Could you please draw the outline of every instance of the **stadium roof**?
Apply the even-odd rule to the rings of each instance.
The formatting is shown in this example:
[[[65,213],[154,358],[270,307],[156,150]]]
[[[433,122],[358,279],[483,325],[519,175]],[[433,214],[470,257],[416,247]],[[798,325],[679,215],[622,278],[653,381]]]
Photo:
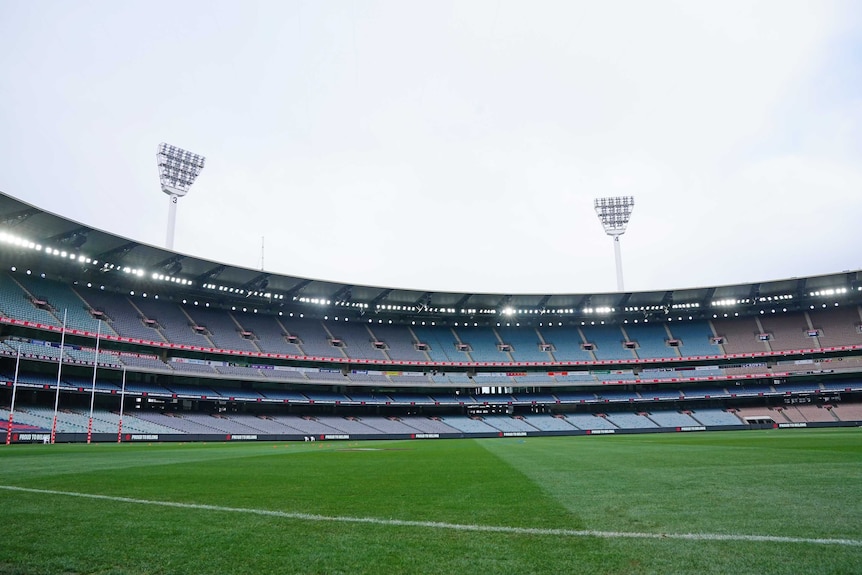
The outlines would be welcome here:
[[[542,318],[590,319],[659,318],[666,316],[705,317],[729,312],[748,314],[766,308],[797,309],[862,302],[862,271],[849,271],[819,276],[781,279],[754,283],[659,291],[564,294],[521,294],[446,292],[341,283],[299,277],[271,271],[229,265],[149,245],[90,227],[0,193],[0,260],[15,265],[29,265],[58,278],[99,283],[111,289],[159,289],[228,304],[240,301],[256,307],[305,310],[308,315],[351,315],[417,321],[458,320],[482,322],[519,321]],[[674,265],[671,260],[661,265]]]

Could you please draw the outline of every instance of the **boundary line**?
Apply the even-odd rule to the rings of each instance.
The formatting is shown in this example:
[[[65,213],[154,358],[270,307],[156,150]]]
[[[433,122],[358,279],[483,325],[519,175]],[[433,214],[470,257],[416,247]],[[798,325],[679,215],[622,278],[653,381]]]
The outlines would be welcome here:
[[[214,505],[163,501],[65,491],[30,488],[6,485],[0,485],[0,490],[38,494],[63,496],[153,506],[266,516],[307,521],[371,524],[386,526],[408,527],[522,535],[541,535],[552,536],[643,539],[667,539],[701,541],[758,542],[850,546],[862,547],[862,540],[829,538],[814,538],[761,535],[707,533],[668,533],[626,532],[553,528],[537,528],[450,523],[429,521],[386,519],[370,517],[333,516],[250,508],[240,508]]]

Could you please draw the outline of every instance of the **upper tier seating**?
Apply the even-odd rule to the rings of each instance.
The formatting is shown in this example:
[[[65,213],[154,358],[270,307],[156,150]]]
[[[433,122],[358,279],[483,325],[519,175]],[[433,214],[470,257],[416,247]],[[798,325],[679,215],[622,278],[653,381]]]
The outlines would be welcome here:
[[[107,321],[119,336],[150,341],[162,342],[167,341],[155,324],[151,325],[145,325],[143,314],[127,296],[92,288],[86,289],[79,286],[76,291],[88,304],[93,309],[103,312]]]
[[[639,359],[668,358],[679,357],[677,349],[667,345],[667,340],[671,339],[669,334],[665,327],[665,324],[658,324],[654,323],[646,324],[638,324],[628,323],[622,327],[630,342],[634,342],[638,345],[635,351]]]
[[[816,341],[820,346],[813,344],[809,347],[830,347],[853,344],[862,344],[862,330],[859,326],[860,322],[860,309],[855,306],[851,308],[820,308],[807,312],[812,328],[818,330]]]
[[[353,359],[369,359],[382,361],[388,359],[386,353],[383,349],[379,349],[374,345],[376,338],[367,323],[337,322],[339,323],[333,323],[329,329],[335,339],[340,340],[343,346],[342,351],[349,357]]]
[[[547,342],[541,341],[539,333],[534,329],[530,328],[512,327],[497,327],[496,331],[500,335],[501,343],[506,344],[510,346],[509,354],[515,362],[547,362],[554,361],[554,355],[549,351],[543,351],[539,345]]]
[[[712,321],[716,334],[724,339],[722,346],[725,353],[730,354],[770,351],[768,341],[759,341],[758,336],[762,331],[758,325],[757,318],[748,317],[744,318],[724,319],[713,319]]]
[[[173,343],[210,348],[216,347],[205,331],[197,331],[193,328],[195,324],[182,307],[174,303],[147,298],[140,298],[135,300],[135,305],[140,311],[144,318],[157,322],[159,329],[166,339]]]
[[[467,351],[459,351],[456,345],[458,343],[455,335],[451,329],[445,327],[413,326],[411,329],[416,336],[420,343],[426,344],[428,347],[425,352],[433,362],[459,362],[472,361]]]
[[[193,323],[200,328],[205,328],[209,338],[217,348],[253,352],[261,352],[260,348],[255,344],[251,337],[244,337],[240,334],[245,330],[234,320],[233,315],[222,310],[204,308],[197,306],[190,306],[185,308],[186,312]]]
[[[763,332],[769,336],[769,348],[774,351],[806,349],[815,347],[819,347],[815,339],[807,335],[808,326],[804,315],[764,314],[758,318]]]
[[[674,321],[667,324],[668,328],[673,338],[679,341],[679,351],[682,357],[689,356],[717,355],[722,353],[720,348],[710,340],[714,334],[708,322],[702,321]]]
[[[495,332],[491,328],[465,327],[456,327],[452,329],[456,335],[460,343],[468,345],[470,349],[469,355],[472,361],[483,362],[512,362],[512,356],[506,351],[502,351],[499,347],[502,342],[499,341]]]
[[[0,313],[5,316],[17,319],[60,327],[62,326],[62,311],[61,309],[59,320],[47,305],[40,307],[33,303],[33,296],[24,290],[13,277],[3,272],[0,276]]]
[[[423,351],[416,349],[416,340],[408,326],[404,326],[381,324],[369,324],[369,329],[373,334],[376,340],[386,345],[385,353],[392,361],[402,361],[425,362],[429,361],[428,355]]]
[[[108,335],[117,335],[109,323],[103,322],[99,327],[99,320],[91,316],[89,304],[84,300],[67,284],[46,280],[33,275],[16,274],[14,279],[31,295],[39,300],[44,301],[53,309],[53,315],[62,322],[65,313],[67,327],[86,330],[95,333],[101,329],[101,333]]]
[[[629,360],[636,359],[635,351],[624,347],[623,343],[625,339],[624,335],[619,326],[598,326],[582,326],[581,330],[588,342],[594,344],[595,348],[593,351],[597,360]]]
[[[541,327],[537,330],[543,342],[551,346],[553,350],[551,353],[555,361],[577,361],[586,362],[595,361],[595,356],[589,351],[584,350],[582,346],[585,342],[577,327],[567,326],[550,326],[546,327]]]
[[[101,333],[148,341],[256,353],[422,363],[494,362],[594,362],[603,360],[661,359],[862,344],[859,307],[816,309],[805,312],[638,324],[516,326],[495,327],[391,325],[366,321],[337,321],[285,316],[268,316],[247,311],[231,311],[157,299],[154,295],[112,293],[96,287],[74,286],[19,272],[0,273],[0,315],[58,327],[63,323],[61,308],[67,312],[69,327],[94,332],[101,328],[90,310],[102,313]],[[551,375],[551,382],[593,383],[631,379],[629,374],[589,374],[586,370],[568,375]],[[509,376],[510,382],[488,381],[489,384],[544,383],[543,374]],[[726,374],[745,374],[765,369],[759,366],[727,368]],[[150,364],[152,369],[171,371],[178,369],[172,363]],[[804,366],[784,366],[788,372],[810,369]],[[346,383],[367,381],[360,373]],[[462,383],[449,373],[444,383]],[[243,377],[239,371],[222,370],[221,373]],[[625,348],[624,342],[635,342],[634,350]],[[723,344],[710,339],[716,335],[724,338]],[[668,345],[667,340],[678,340],[678,347]],[[254,377],[270,377],[272,374],[248,374]],[[512,377],[534,378],[511,382]],[[296,376],[296,380],[308,381],[308,376]],[[336,378],[318,377],[322,381]]]

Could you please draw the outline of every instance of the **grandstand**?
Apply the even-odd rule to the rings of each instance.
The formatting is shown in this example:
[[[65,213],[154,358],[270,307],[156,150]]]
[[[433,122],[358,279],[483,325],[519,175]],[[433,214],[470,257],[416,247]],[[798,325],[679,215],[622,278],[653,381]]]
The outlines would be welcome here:
[[[13,389],[16,393],[15,419],[21,441],[34,440],[54,425],[54,398],[58,396],[57,430],[60,441],[82,441],[87,429],[90,398],[95,404],[93,432],[99,442],[117,439],[123,402],[124,437],[168,440],[222,438],[268,439],[433,437],[654,432],[707,429],[746,429],[759,426],[842,426],[862,423],[862,274],[856,272],[753,284],[630,294],[506,295],[449,293],[338,284],[233,267],[141,244],[92,228],[72,256],[63,258],[63,236],[81,225],[0,194],[0,325],[0,401],[11,407]],[[674,315],[669,302],[685,304],[686,316]],[[95,369],[97,334],[100,353]]]

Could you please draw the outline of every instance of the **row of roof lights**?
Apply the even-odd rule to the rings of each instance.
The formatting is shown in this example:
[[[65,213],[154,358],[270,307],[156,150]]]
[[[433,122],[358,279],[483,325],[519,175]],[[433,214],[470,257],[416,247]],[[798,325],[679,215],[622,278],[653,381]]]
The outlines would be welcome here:
[[[0,242],[37,251],[41,251],[46,254],[84,263],[91,264],[98,264],[98,260],[93,260],[89,257],[49,247],[43,247],[42,245],[6,232],[0,232]]]
[[[318,305],[330,305],[331,301],[326,299],[320,298],[296,297],[294,297],[293,300],[302,303],[308,303]]]
[[[205,283],[202,287],[206,289],[216,290],[225,293],[249,296],[261,297],[268,299],[284,299],[283,294],[276,294],[259,290],[247,290],[243,288],[232,287],[214,284],[212,283]],[[192,285],[190,280],[187,285]]]
[[[605,306],[595,307],[596,308],[588,307],[583,308],[582,312],[586,314],[594,314],[592,313],[600,314],[604,314],[616,312],[615,308]]]
[[[736,305],[750,304],[753,300],[749,298],[734,299],[729,299],[714,300],[711,304],[715,307],[728,307]],[[790,294],[778,294],[780,295],[764,296],[758,297],[756,301],[760,303],[769,302],[785,301],[793,299],[794,296]]]
[[[793,299],[793,295],[789,294],[780,294],[782,295],[768,296],[762,296],[758,298],[758,301],[761,302],[784,301]]]
[[[537,309],[516,309],[509,306],[499,311],[492,308],[477,309],[473,308],[461,309],[460,314],[500,314],[508,316],[518,315],[567,314],[573,314],[578,311],[573,308]],[[628,306],[624,308],[624,312],[665,311],[669,309],[678,310],[697,309],[701,307],[700,302],[691,302],[666,305]],[[453,314],[457,311],[452,308],[437,308],[381,304],[377,304],[376,309],[382,311],[424,311],[432,313],[446,313]],[[712,301],[712,307],[728,307],[739,305],[751,304],[754,300],[750,298],[728,298]],[[760,296],[755,300],[759,303],[777,302],[791,300],[795,297],[791,294],[780,294],[768,296]],[[586,307],[579,311],[585,314],[606,314],[616,312],[616,308],[607,306]],[[836,288],[810,292],[809,296],[827,296],[847,293],[847,288]],[[329,300],[318,300],[314,298],[293,298],[303,302],[319,303],[323,305],[329,305]],[[367,304],[357,303],[339,302],[339,305],[351,305],[355,307],[368,308]],[[862,291],[861,285],[857,290]]]
[[[578,311],[573,308],[556,308],[520,309],[506,308],[501,312],[505,315],[534,315],[557,314],[572,314]],[[607,313],[607,310],[613,310],[613,308],[601,308],[586,308],[582,311],[585,313]],[[490,313],[496,313],[493,309]]]
[[[0,232],[0,242],[21,247],[32,249],[38,251],[42,251],[43,247],[41,245],[15,235],[4,232]]]
[[[46,254],[56,256],[89,265],[99,265],[99,261],[83,255],[43,246],[16,235],[5,232],[0,232],[0,242],[8,244],[40,251]],[[262,297],[269,299],[283,299],[284,296],[267,292],[220,286],[213,284],[206,284],[202,287],[229,293],[237,293],[241,295]],[[109,262],[102,262],[100,270],[104,272],[117,271],[143,278],[147,272],[143,269],[117,265]],[[149,275],[153,280],[162,281],[184,286],[194,286],[193,281],[173,275],[154,272]]]
[[[357,308],[358,309],[367,309],[370,305],[367,303],[356,302],[346,301],[337,301],[335,305],[340,306]]]
[[[194,306],[203,305],[207,307],[211,306],[209,302],[205,302],[201,304],[197,301],[193,301]],[[631,323],[638,324],[640,320],[643,323],[649,323],[649,319],[645,318],[641,320],[635,319]],[[549,321],[546,326],[550,327],[555,325],[560,326],[565,325],[561,322],[554,323]],[[426,325],[426,321],[418,322],[414,320],[411,324],[416,325],[421,322],[421,325]],[[137,294],[144,298],[148,297],[148,293],[145,292]],[[12,266],[9,271],[17,272],[18,270],[16,266]],[[27,269],[25,273],[29,276],[33,274],[32,270]],[[680,316],[675,319],[678,321],[684,321],[686,318]],[[673,317],[666,317],[667,322],[675,321]],[[46,273],[36,274],[42,278],[46,278]],[[129,292],[129,296],[135,296],[136,292],[133,290]],[[94,287],[92,283],[87,283],[86,285],[89,289]],[[829,306],[825,302],[820,306],[825,309]],[[788,308],[781,308],[781,312],[788,313]],[[249,308],[243,307],[240,309],[244,312],[248,312]],[[304,318],[304,314],[300,313],[295,315],[300,318]],[[583,326],[587,325],[586,321],[581,321],[579,325]],[[183,299],[181,303],[185,304],[189,303],[189,300]],[[436,326],[436,322],[430,321],[428,325]],[[237,312],[239,308],[234,306],[230,309]],[[777,311],[775,308],[769,311],[774,315]],[[729,313],[723,313],[724,319],[729,317]],[[712,314],[714,319],[720,318],[718,314]],[[688,321],[694,320],[693,316],[687,316]],[[157,294],[152,296],[155,300],[160,298]],[[810,305],[811,310],[817,309],[815,305]],[[739,317],[739,313],[735,312],[732,317]],[[598,325],[605,325],[605,321],[601,320]],[[627,325],[630,320],[626,319],[622,322]],[[258,313],[258,309],[252,309],[252,313]],[[344,316],[343,321],[347,322],[350,319]],[[384,319],[378,319],[378,323],[384,323]],[[591,321],[589,325],[597,325],[595,321]],[[289,316],[294,318],[294,313],[290,311]],[[835,307],[839,306],[839,302],[833,302]],[[760,310],[761,315],[765,314],[766,310]],[[367,322],[373,323],[373,319],[368,318]],[[278,315],[280,316],[285,315],[279,310]],[[330,316],[324,316],[324,320],[328,320]],[[99,289],[104,290],[105,286],[101,285]],[[386,323],[393,324],[390,318]],[[546,325],[544,322],[539,324],[541,327]],[[511,326],[511,323],[506,323],[507,328]],[[338,321],[340,317],[336,316],[334,320]],[[520,326],[520,323],[516,323],[515,326]],[[497,326],[500,327],[501,325],[498,321]],[[465,322],[465,326],[470,325]],[[455,326],[459,325],[456,321]],[[476,322],[474,326],[478,325]]]
[[[102,264],[101,272],[116,271],[139,277],[143,277],[145,274],[144,270],[137,268],[132,268],[128,266],[120,266],[106,262]]]
[[[153,273],[151,276],[154,280],[170,282],[185,286],[186,285],[190,286],[193,285],[193,281],[168,275],[157,273]]]
[[[830,296],[843,294],[847,293],[848,289],[843,287],[841,288],[833,288],[821,290],[813,291],[808,294],[813,297],[822,296]],[[862,285],[861,287],[856,289],[862,290]]]
[[[713,307],[728,307],[736,305],[749,304],[751,303],[751,298],[731,299],[725,299],[715,300],[711,303]]]
[[[42,252],[49,255],[88,265],[99,265],[100,261],[89,257],[85,255],[49,247],[44,247],[40,244],[31,241],[16,235],[5,232],[0,232],[0,242]],[[105,272],[117,271],[138,277],[143,277],[147,273],[142,269],[118,265],[108,262],[101,262],[100,271]],[[153,273],[151,277],[155,280],[171,282],[183,285],[192,285],[192,281],[162,274]]]
[[[16,235],[0,231],[0,243],[21,247],[88,265],[98,265],[99,261],[83,255],[45,246]],[[577,312],[572,308],[542,309],[516,309],[507,307],[499,311],[493,308],[461,308],[460,314],[485,314],[490,315],[500,313],[506,316],[556,313],[557,314],[572,314]],[[285,295],[207,283],[202,287],[226,293],[280,300]],[[453,308],[438,308],[383,304],[376,304],[376,309],[380,311],[398,311],[439,313],[452,314],[459,313]],[[102,262],[101,272],[116,271],[143,278],[147,273],[142,269]],[[184,286],[193,286],[192,280],[155,272],[150,275],[153,280],[168,282]],[[728,307],[753,303],[751,298],[727,298],[712,301],[712,307]],[[808,295],[812,297],[834,296],[848,293],[848,288],[840,287],[811,291]],[[771,296],[759,296],[756,301],[760,303],[784,301],[794,299],[792,294],[780,294]],[[585,314],[606,314],[615,312],[616,308],[605,306],[586,307],[579,311]],[[668,306],[656,305],[647,306],[626,306],[624,312],[634,312],[667,310]],[[294,301],[319,305],[331,305],[331,300],[323,298],[293,297]],[[336,305],[367,309],[369,303],[338,301]],[[669,309],[691,309],[700,307],[700,303],[681,303],[671,305]],[[862,291],[862,286],[857,286],[856,291]]]

